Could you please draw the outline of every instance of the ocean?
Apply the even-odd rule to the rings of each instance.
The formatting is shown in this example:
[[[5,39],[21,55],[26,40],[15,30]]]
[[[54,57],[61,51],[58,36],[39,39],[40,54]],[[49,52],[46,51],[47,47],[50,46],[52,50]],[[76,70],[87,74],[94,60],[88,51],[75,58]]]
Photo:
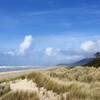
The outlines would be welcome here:
[[[16,71],[29,69],[43,69],[45,67],[39,66],[0,66],[0,72],[5,72]]]

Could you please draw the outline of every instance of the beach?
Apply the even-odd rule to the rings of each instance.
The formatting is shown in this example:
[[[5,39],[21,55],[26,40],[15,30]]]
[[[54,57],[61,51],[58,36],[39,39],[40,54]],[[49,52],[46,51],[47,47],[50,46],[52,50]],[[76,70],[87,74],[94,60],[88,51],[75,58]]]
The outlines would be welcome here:
[[[37,71],[37,72],[40,71],[45,70],[43,69],[39,70],[41,69],[28,69],[26,70],[20,70],[16,71],[4,72],[0,72],[0,80],[7,79],[9,79],[21,76],[22,75],[28,74],[32,72]]]

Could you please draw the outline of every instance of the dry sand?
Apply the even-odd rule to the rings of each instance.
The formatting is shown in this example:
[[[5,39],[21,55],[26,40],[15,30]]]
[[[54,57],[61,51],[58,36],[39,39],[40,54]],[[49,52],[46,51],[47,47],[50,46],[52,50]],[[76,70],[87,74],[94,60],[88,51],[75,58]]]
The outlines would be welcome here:
[[[43,71],[45,69],[41,70],[43,69],[39,70],[41,69],[29,69],[25,70],[17,71],[5,72],[0,72],[0,80],[5,79],[9,79],[17,77],[23,75],[28,74],[32,72],[37,71],[38,72],[39,71]]]
[[[18,80],[18,81],[14,83],[10,83],[10,86],[11,90],[16,91],[23,91],[34,92],[38,92],[38,88],[36,84],[31,81],[29,81],[26,79],[22,80]]]
[[[37,69],[29,69],[16,71],[4,72],[0,72],[0,80],[5,79],[9,79],[17,77],[23,75],[28,74],[32,72],[39,72],[43,71],[54,68],[55,67],[43,67],[45,68]]]

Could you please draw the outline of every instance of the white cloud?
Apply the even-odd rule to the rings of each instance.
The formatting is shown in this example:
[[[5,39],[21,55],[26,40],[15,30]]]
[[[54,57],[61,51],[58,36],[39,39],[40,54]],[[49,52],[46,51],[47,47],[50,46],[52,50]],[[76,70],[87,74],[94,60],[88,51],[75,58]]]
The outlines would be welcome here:
[[[19,55],[24,56],[26,54],[30,47],[32,43],[33,37],[32,39],[32,35],[26,35],[24,38],[23,42],[19,44],[19,48],[17,48],[17,49],[12,51],[12,50],[4,52],[3,53],[4,55],[17,56],[21,56]]]
[[[60,49],[56,48],[49,47],[47,48],[46,48],[45,52],[47,56],[53,56],[57,55],[60,51]]]
[[[95,42],[91,41],[86,41],[82,43],[80,48],[86,52],[90,52],[95,50]]]
[[[95,52],[99,51],[100,53],[100,40],[95,40],[97,41],[86,41],[82,43],[80,47],[83,51],[88,52]]]
[[[8,51],[8,54],[12,56],[14,56],[16,54],[12,51]]]
[[[15,52],[13,51],[6,51],[8,52],[3,52],[4,55],[8,55],[13,56],[15,55]]]
[[[21,55],[25,55],[27,51],[30,47],[32,43],[32,42],[33,39],[31,35],[26,35],[23,42],[20,44],[19,49],[19,54]]]

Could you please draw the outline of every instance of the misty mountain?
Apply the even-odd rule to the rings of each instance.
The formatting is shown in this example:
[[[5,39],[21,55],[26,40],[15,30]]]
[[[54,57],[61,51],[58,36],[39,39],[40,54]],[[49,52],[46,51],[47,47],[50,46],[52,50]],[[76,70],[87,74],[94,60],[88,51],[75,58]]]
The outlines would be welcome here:
[[[95,58],[86,58],[81,60],[80,60],[76,62],[69,64],[62,63],[57,65],[58,66],[66,66],[70,67],[81,66],[85,65],[93,60]]]
[[[95,58],[86,58],[84,59],[83,59],[74,63],[70,64],[72,66],[81,66],[85,65],[93,60]]]

